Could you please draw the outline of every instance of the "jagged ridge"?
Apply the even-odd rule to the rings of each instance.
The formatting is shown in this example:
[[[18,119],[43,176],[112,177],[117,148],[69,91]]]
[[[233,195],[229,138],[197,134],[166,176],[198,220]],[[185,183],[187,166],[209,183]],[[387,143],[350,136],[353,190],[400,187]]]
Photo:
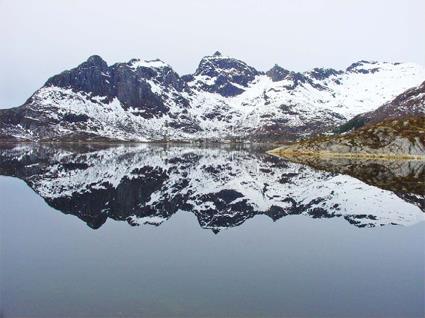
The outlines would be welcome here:
[[[93,56],[77,67],[52,77],[20,107],[0,111],[0,140],[58,140],[62,141],[89,140],[151,141],[160,140],[187,140],[204,139],[221,141],[225,139],[251,141],[289,140],[328,130],[360,113],[372,110],[393,98],[405,90],[422,82],[425,77],[425,69],[418,65],[406,63],[385,63],[361,61],[353,64],[344,71],[317,68],[305,73],[294,72],[275,66],[267,72],[261,72],[242,61],[217,53],[203,58],[194,74],[180,76],[167,64],[159,60],[146,60],[134,59],[126,63],[117,63],[109,66],[100,56]]]

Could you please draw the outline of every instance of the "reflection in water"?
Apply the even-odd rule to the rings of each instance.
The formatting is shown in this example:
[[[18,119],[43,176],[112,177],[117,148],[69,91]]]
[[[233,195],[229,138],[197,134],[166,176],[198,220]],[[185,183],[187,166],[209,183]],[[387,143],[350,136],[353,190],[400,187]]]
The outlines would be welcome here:
[[[264,214],[276,220],[288,215],[302,214],[317,218],[342,217],[357,227],[370,227],[389,224],[409,225],[424,220],[424,187],[424,164],[420,162],[355,162],[348,160],[320,162],[308,162],[312,167],[268,155],[254,149],[216,148],[196,148],[185,146],[160,146],[148,145],[103,147],[99,146],[16,145],[0,148],[0,174],[21,178],[51,206],[67,214],[74,214],[93,228],[101,227],[108,218],[125,221],[131,225],[146,224],[159,225],[178,211],[187,211],[195,214],[201,227],[217,232],[224,228],[237,226],[258,214]]]
[[[367,184],[391,191],[406,201],[411,202],[421,208],[425,212],[425,162],[414,160],[367,160],[339,158],[323,158],[307,156],[297,158],[291,157],[285,158],[295,163],[305,164],[317,169],[323,170],[335,173],[346,174],[358,179]]]

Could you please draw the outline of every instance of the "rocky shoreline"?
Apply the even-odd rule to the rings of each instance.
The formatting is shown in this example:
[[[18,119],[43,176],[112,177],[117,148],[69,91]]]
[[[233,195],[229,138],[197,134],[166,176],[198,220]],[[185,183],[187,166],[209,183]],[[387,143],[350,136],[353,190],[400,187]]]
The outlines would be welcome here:
[[[296,157],[311,156],[316,157],[376,159],[402,159],[425,160],[425,117],[413,117],[409,118],[390,120],[384,121],[374,125],[370,125],[346,135],[320,136],[281,146],[268,152],[271,154],[286,157]]]

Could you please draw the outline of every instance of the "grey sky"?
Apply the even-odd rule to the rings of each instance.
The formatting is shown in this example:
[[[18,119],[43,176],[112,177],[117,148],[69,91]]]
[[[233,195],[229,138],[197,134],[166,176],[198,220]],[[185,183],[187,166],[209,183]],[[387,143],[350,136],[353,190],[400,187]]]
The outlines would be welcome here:
[[[224,54],[239,58],[260,70],[266,70],[276,63],[289,69],[302,71],[317,66],[344,68],[353,62],[362,59],[415,62],[425,66],[425,0],[355,0],[284,0],[231,0],[198,1],[194,0],[117,1],[95,0],[40,0],[36,1],[0,0],[0,40],[1,46],[0,73],[0,108],[20,105],[51,76],[63,70],[75,66],[93,54],[99,54],[109,63],[128,60],[134,57],[148,59],[159,58],[172,65],[179,74],[192,73],[202,57],[220,49]]]

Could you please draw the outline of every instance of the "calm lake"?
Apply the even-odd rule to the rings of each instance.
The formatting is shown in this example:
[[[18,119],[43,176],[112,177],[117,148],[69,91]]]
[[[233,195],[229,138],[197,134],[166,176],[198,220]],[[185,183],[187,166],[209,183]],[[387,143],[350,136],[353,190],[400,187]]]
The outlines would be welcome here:
[[[21,145],[0,145],[0,317],[339,317],[424,317],[425,247],[425,163],[416,161],[367,161],[337,160],[296,162],[268,155],[262,147],[223,146],[211,147],[156,145]]]

